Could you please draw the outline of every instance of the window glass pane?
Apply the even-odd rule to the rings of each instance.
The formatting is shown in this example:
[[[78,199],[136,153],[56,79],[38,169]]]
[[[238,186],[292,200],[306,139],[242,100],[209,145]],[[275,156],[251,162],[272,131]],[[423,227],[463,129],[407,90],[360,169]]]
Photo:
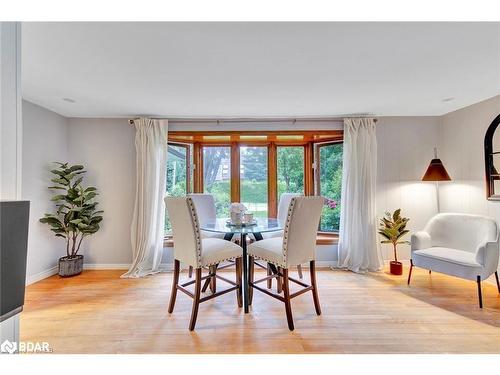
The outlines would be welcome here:
[[[277,170],[278,192],[278,203],[282,193],[297,193],[304,194],[304,147],[300,146],[288,147],[279,147],[277,149]]]
[[[188,148],[186,147],[172,145],[168,145],[168,152],[166,184],[166,191],[169,196],[182,196],[186,194],[187,182],[187,164]],[[165,233],[171,233],[171,227],[167,214],[165,217]]]
[[[244,146],[240,148],[240,184],[241,202],[253,213],[255,217],[267,217],[268,213],[268,177],[267,154],[267,146],[251,147]]]
[[[230,182],[231,174],[231,161],[230,159],[231,151],[230,147],[217,147],[205,146],[203,149],[203,179],[204,192],[213,195],[215,200],[217,217],[229,217],[229,211],[231,192],[231,186]]]
[[[319,147],[319,184],[320,190],[319,194],[326,198],[326,202],[322,214],[320,225],[320,230],[328,232],[338,231],[339,227],[340,215],[342,176],[342,157],[343,145],[341,144],[324,145]]]

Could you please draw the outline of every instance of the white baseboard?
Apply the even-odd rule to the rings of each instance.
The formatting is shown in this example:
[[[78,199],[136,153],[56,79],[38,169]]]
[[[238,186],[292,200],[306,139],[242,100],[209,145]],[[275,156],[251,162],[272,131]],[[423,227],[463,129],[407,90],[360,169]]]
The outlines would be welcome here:
[[[26,285],[27,286],[49,277],[54,275],[58,273],[58,266],[55,266],[51,268],[40,272],[34,275],[30,276],[27,277],[25,286]]]
[[[316,261],[316,267],[319,268],[326,268],[333,267],[337,266],[338,262],[336,261]]]
[[[83,268],[85,270],[127,270],[130,268],[131,264],[126,264],[96,263],[84,263]]]

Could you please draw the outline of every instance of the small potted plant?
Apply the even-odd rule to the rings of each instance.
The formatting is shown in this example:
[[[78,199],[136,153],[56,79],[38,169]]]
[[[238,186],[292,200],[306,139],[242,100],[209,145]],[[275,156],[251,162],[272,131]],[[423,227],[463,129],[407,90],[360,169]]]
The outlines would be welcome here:
[[[69,166],[68,163],[55,163],[59,167],[51,171],[55,176],[51,181],[55,184],[48,189],[55,190],[60,190],[59,194],[53,196],[51,200],[55,202],[57,209],[55,213],[46,214],[38,221],[48,224],[57,237],[64,238],[66,242],[66,256],[59,259],[59,275],[65,277],[77,275],[81,273],[83,268],[83,255],[78,254],[84,238],[97,232],[100,228],[99,224],[102,220],[102,215],[103,211],[96,210],[98,203],[93,200],[98,194],[96,187],[82,187],[83,175],[85,172],[83,165],[77,165]]]
[[[385,239],[380,242],[383,244],[393,244],[394,260],[390,262],[390,273],[396,275],[402,275],[403,271],[403,264],[397,260],[397,245],[402,244],[409,244],[409,242],[401,239],[410,231],[405,229],[409,219],[401,216],[401,209],[397,209],[393,214],[386,212],[384,217],[380,220],[380,224],[378,233]]]

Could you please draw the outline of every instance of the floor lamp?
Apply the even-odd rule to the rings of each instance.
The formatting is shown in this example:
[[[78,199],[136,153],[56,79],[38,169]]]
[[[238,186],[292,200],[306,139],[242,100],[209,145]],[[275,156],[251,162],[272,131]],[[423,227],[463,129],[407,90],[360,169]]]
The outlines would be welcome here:
[[[451,178],[447,172],[442,162],[437,155],[437,148],[434,148],[434,157],[431,161],[423,177],[422,176],[422,181],[431,181],[436,183],[437,207],[438,214],[440,211],[439,188],[439,181],[451,181]]]

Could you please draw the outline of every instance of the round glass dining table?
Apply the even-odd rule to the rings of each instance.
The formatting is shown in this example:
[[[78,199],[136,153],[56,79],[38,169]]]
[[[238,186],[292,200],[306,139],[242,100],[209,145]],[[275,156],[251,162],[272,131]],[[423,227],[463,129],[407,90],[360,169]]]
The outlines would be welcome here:
[[[248,298],[249,287],[247,245],[247,235],[252,234],[257,242],[258,241],[263,239],[262,233],[274,232],[283,230],[283,228],[275,218],[255,218],[255,225],[230,225],[227,218],[219,218],[213,221],[209,221],[201,225],[200,229],[207,232],[219,233],[224,234],[224,239],[230,241],[231,241],[234,235],[240,235],[240,244],[242,248],[243,270],[243,296],[244,308],[245,314],[249,312]]]

